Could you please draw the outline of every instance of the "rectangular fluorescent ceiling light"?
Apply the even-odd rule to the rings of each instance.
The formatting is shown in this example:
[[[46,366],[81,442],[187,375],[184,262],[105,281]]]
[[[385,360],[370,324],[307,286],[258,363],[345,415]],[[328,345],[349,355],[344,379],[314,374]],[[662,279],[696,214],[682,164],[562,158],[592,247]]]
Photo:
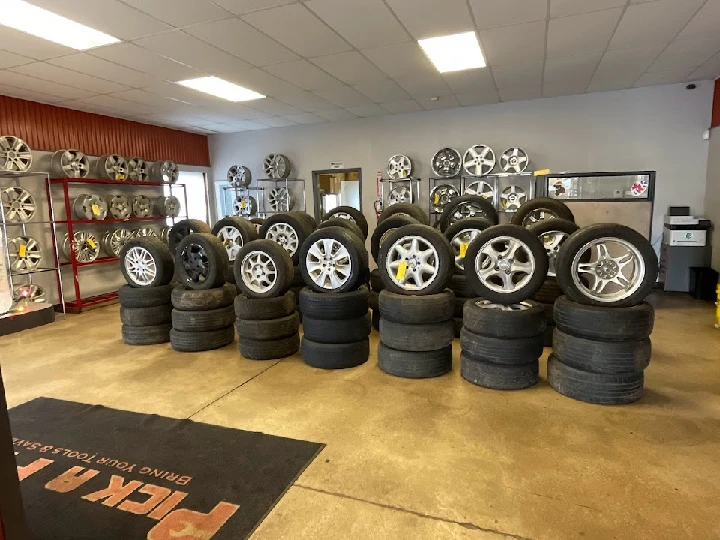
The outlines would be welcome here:
[[[466,32],[457,34],[420,40],[418,42],[428,57],[440,73],[458,71],[485,67],[486,63],[478,41],[475,32]]]
[[[179,81],[178,80],[177,84],[233,102],[246,101],[265,98],[266,96],[214,76],[209,76]]]
[[[85,50],[113,43],[119,43],[119,39],[76,22],[21,0],[4,0],[0,20],[0,24],[49,41],[78,50]]]

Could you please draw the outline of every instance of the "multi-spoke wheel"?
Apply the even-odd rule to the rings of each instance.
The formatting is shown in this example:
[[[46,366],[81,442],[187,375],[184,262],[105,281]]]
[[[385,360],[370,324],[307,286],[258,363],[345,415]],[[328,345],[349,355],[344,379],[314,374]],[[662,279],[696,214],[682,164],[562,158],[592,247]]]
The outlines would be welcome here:
[[[284,294],[290,287],[294,274],[292,261],[286,251],[277,244],[269,240],[260,240],[250,241],[242,247],[237,254],[234,264],[234,274],[237,285],[245,296],[252,298],[270,298]]]
[[[73,149],[55,151],[51,157],[50,166],[50,171],[53,177],[86,178],[90,171],[90,163],[88,157],[81,151]]]
[[[31,272],[37,269],[42,259],[42,251],[40,245],[35,239],[25,236],[21,236],[8,239],[8,256],[10,260],[10,267],[11,271],[21,273]]]
[[[488,175],[494,169],[496,162],[495,152],[489,146],[483,145],[474,145],[467,150],[463,157],[463,167],[466,173],[470,175],[479,177]]]
[[[149,286],[155,277],[157,272],[157,268],[155,260],[149,250],[141,246],[132,246],[125,254],[123,262],[127,273],[138,286]]]
[[[402,179],[409,178],[412,173],[412,162],[407,156],[398,154],[391,157],[388,162],[387,168],[388,179]]]
[[[257,214],[257,201],[254,196],[246,195],[237,196],[233,204],[233,209],[234,215],[239,216],[248,217]]]
[[[512,223],[527,227],[542,221],[551,219],[560,218],[565,220],[574,221],[574,215],[567,205],[561,201],[546,197],[539,197],[527,201],[518,208],[512,219]]]
[[[130,181],[145,181],[149,180],[150,172],[149,167],[146,161],[140,158],[135,157],[128,160],[127,163],[127,176]]]
[[[572,234],[578,230],[579,226],[573,222],[568,220],[555,218],[538,221],[527,228],[540,239],[546,250],[549,262],[548,273],[548,277],[555,277],[556,273],[556,260],[561,247],[568,238]]]
[[[272,153],[265,157],[263,164],[263,169],[267,177],[271,179],[284,179],[289,177],[291,170],[291,164],[288,158],[282,154],[276,154]]]
[[[116,229],[114,230],[110,230],[105,233],[102,239],[102,246],[104,250],[109,256],[118,257],[123,247],[129,240],[133,238],[133,233],[127,229]]]
[[[100,253],[100,243],[97,237],[92,233],[85,231],[74,232],[72,246],[70,245],[69,236],[65,234],[62,246],[62,251],[67,261],[71,260],[71,248],[74,253],[77,263],[89,263],[95,261],[98,257]]]
[[[495,190],[493,186],[489,183],[481,180],[472,182],[466,186],[464,194],[469,195],[475,195],[480,196],[491,202],[494,200],[495,194]]]
[[[132,231],[133,238],[147,238],[149,237],[156,238],[158,237],[157,233],[154,229],[147,227],[142,227],[136,229]]]
[[[223,246],[215,235],[204,233],[193,233],[183,239],[177,248],[176,263],[176,269],[178,280],[189,288],[199,290],[206,290],[222,286],[227,281],[229,266],[227,255]]]
[[[130,217],[131,213],[131,206],[126,196],[122,195],[114,195],[110,200],[108,206],[108,213],[115,219],[126,219]]]
[[[181,204],[178,198],[172,195],[168,196],[162,196],[157,199],[156,207],[159,215],[167,217],[175,218],[179,216],[181,209]]]
[[[450,242],[454,256],[455,267],[457,272],[464,273],[464,262],[467,250],[474,239],[483,231],[492,226],[488,220],[483,218],[466,218],[456,222],[447,229],[444,234]]]
[[[153,164],[150,169],[150,177],[152,180],[157,182],[174,183],[179,179],[179,166],[173,161],[167,160],[165,161],[158,161]]]
[[[437,177],[444,178],[452,178],[458,175],[461,171],[463,159],[462,158],[457,150],[452,148],[443,148],[434,155],[431,162],[431,166],[434,173]]]
[[[294,227],[287,223],[276,223],[267,228],[265,234],[265,238],[278,244],[292,256],[297,252],[300,244],[298,234]]]
[[[32,153],[30,147],[20,138],[10,135],[4,135],[0,137],[0,171],[20,173],[29,171],[32,164]]]
[[[132,201],[132,212],[134,216],[143,218],[151,216],[153,211],[153,205],[151,200],[147,196],[143,195],[139,195],[134,197]]]
[[[157,238],[141,238],[127,240],[121,249],[118,255],[120,262],[121,271],[128,284],[132,287],[156,287],[166,285],[172,280],[174,272],[173,257],[167,245]]]
[[[512,147],[504,151],[500,158],[500,163],[501,169],[505,172],[518,174],[524,172],[527,168],[529,164],[529,158],[527,154],[522,148]]]
[[[397,186],[392,188],[392,189],[388,195],[388,206],[390,206],[401,203],[412,203],[412,193],[408,186]]]
[[[502,190],[500,197],[500,205],[503,210],[507,212],[514,212],[518,210],[522,204],[526,202],[527,198],[527,194],[523,188],[515,185],[511,185]]]
[[[338,227],[326,227],[313,232],[303,245],[300,255],[300,269],[304,280],[313,291],[320,292],[332,292],[339,293],[351,291],[357,288],[367,268],[368,257],[362,238],[356,234],[346,229]]]
[[[439,184],[432,189],[430,193],[430,198],[432,210],[437,213],[442,213],[445,206],[455,198],[460,196],[458,189],[454,186],[450,184]]]
[[[98,159],[97,166],[97,173],[99,178],[120,181],[126,180],[128,177],[128,170],[127,161],[122,157],[116,154],[112,154],[102,156]]]
[[[272,188],[268,195],[268,202],[272,211],[277,212],[286,212],[291,210],[294,205],[294,198],[291,192],[285,187]]]
[[[456,222],[462,219],[476,217],[482,217],[494,224],[498,224],[498,217],[497,212],[491,202],[481,196],[473,195],[464,195],[456,198],[446,205],[440,219],[440,229],[443,233],[452,225]]]
[[[0,193],[5,219],[10,222],[28,223],[34,217],[36,210],[35,200],[27,190],[17,186],[13,186],[2,190]]]
[[[239,165],[234,165],[229,168],[227,175],[227,179],[231,186],[241,188],[247,187],[250,185],[252,177],[251,172],[247,167]]]

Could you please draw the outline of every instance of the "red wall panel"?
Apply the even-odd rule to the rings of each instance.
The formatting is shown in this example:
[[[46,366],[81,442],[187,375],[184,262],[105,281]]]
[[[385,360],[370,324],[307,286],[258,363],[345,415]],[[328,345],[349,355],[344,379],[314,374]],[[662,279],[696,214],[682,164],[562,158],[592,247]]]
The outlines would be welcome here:
[[[87,154],[96,156],[115,153],[127,158],[138,157],[150,161],[165,160],[169,159],[182,164],[201,166],[210,166],[209,150],[207,136],[74,110],[0,95],[0,135],[14,135],[23,139],[32,149],[52,151],[70,148],[78,149]]]
[[[711,127],[716,127],[720,126],[720,78],[715,81],[714,99],[713,102],[713,109],[712,116]]]

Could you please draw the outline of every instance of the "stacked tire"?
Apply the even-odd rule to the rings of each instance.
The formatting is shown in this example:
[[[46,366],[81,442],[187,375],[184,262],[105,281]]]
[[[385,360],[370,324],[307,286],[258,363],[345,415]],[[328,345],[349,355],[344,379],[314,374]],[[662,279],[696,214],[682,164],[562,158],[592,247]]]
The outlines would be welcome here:
[[[235,298],[234,305],[240,355],[251,360],[267,360],[284,358],[295,354],[299,349],[300,344],[299,329],[299,316],[295,307],[296,303],[294,293],[289,290],[293,280],[293,263],[290,254],[280,245],[270,240],[256,240],[247,244],[239,251],[234,264],[235,282],[242,293]]]
[[[229,269],[228,257],[225,247],[215,234],[209,233],[190,233],[182,238],[176,247],[175,262],[175,273],[178,284],[172,293],[172,329],[170,333],[170,341],[174,350],[181,352],[198,352],[217,349],[228,345],[234,341],[235,335],[233,326],[234,316],[232,304],[236,293],[235,285],[227,284]]]
[[[380,317],[379,304],[379,294],[385,288],[379,273],[379,270],[376,269],[370,272],[369,287],[369,306],[372,312],[371,317],[372,326],[375,330],[379,330]]]
[[[127,283],[120,288],[118,293],[120,304],[121,331],[123,340],[127,345],[147,345],[165,343],[170,340],[171,320],[171,296],[174,267],[172,254],[166,244],[157,238],[145,237],[127,241],[119,255],[122,273]]]

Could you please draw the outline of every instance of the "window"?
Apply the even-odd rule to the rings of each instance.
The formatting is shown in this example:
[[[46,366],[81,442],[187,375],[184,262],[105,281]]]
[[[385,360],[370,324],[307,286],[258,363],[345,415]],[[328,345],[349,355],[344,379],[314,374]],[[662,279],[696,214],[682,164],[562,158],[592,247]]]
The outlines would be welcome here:
[[[182,188],[173,188],[172,194],[179,198],[182,206],[181,212],[181,216],[187,215],[188,219],[198,219],[207,223],[209,221],[207,192],[206,187],[206,177],[205,173],[197,172],[180,172],[176,185],[184,185],[187,197],[187,208],[184,208],[185,204]],[[165,195],[171,194],[170,186],[164,186]]]

